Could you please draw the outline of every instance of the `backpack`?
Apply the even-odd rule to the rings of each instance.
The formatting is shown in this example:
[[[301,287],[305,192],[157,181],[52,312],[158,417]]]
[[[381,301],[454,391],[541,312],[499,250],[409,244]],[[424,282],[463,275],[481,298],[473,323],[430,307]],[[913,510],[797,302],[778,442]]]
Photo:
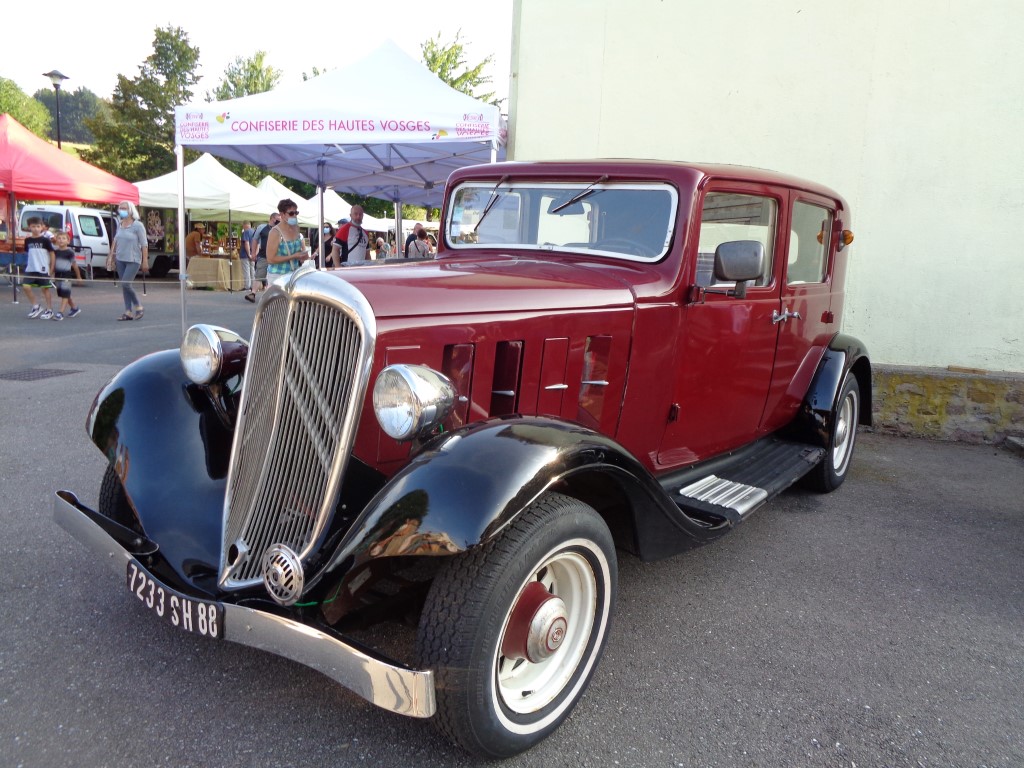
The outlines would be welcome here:
[[[256,252],[257,258],[266,258],[266,253],[267,241],[269,237],[270,229],[269,223],[265,222],[257,228],[250,244],[250,250],[253,242],[257,243],[257,247]]]

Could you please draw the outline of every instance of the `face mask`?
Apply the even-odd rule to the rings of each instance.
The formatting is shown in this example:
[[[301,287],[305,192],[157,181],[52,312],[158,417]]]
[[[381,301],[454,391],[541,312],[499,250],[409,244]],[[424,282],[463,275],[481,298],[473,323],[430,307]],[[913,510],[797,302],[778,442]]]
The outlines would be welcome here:
[[[323,231],[324,234],[330,234],[330,228],[328,227],[324,227],[322,231]]]
[[[118,215],[120,219],[126,219],[128,216],[128,212],[123,210],[118,210]]]
[[[288,218],[287,223],[291,226],[296,226],[298,222],[297,218]]]

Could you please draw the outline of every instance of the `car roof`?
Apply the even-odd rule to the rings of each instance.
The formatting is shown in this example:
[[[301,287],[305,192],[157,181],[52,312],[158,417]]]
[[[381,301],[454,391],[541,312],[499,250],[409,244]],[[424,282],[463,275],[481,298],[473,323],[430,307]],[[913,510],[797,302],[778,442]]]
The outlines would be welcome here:
[[[693,162],[616,158],[556,161],[513,161],[463,168],[453,173],[449,184],[486,176],[490,178],[507,175],[513,181],[519,178],[540,178],[548,175],[579,176],[580,180],[593,181],[595,177],[607,174],[613,179],[657,179],[683,182],[696,187],[709,180],[736,180],[756,183],[781,185],[805,190],[839,200],[843,199],[837,192],[822,184],[794,176],[766,169],[737,165]]]

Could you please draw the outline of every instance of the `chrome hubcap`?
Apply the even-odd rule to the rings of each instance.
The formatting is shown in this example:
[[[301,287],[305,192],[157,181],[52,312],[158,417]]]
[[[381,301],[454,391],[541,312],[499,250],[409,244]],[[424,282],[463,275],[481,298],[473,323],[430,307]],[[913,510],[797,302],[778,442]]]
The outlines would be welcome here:
[[[506,619],[495,661],[496,693],[507,708],[517,713],[524,714],[537,711],[552,701],[568,683],[585,653],[594,625],[598,596],[597,580],[589,562],[580,554],[564,551],[549,558],[538,568],[521,590]]]
[[[855,426],[857,418],[857,399],[854,393],[850,391],[844,399],[836,415],[837,418],[833,442],[833,467],[836,474],[841,475],[845,472],[852,450],[855,433]]]

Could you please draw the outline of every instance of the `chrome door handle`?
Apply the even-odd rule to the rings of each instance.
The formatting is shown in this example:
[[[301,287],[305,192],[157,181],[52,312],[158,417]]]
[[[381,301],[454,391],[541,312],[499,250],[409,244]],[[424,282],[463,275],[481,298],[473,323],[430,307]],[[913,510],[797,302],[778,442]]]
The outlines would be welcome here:
[[[792,311],[787,310],[780,314],[777,310],[773,310],[772,321],[773,324],[777,324],[780,322],[784,322],[791,318],[794,319],[803,319],[800,313],[796,311],[790,312]]]

